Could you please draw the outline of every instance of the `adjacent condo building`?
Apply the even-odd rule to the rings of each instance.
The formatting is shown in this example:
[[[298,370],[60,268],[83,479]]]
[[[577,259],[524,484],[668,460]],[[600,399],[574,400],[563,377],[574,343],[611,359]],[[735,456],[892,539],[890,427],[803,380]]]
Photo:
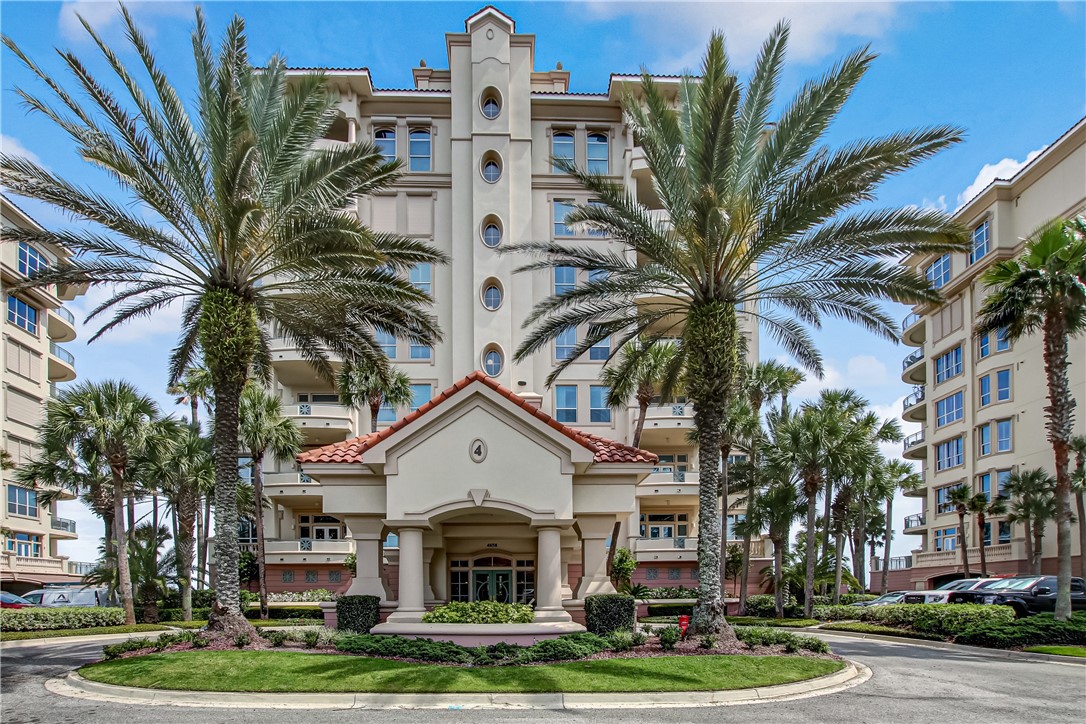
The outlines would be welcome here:
[[[569,70],[535,68],[535,36],[516,32],[514,20],[489,6],[466,20],[464,31],[446,34],[447,67],[414,67],[414,88],[381,89],[366,68],[324,69],[341,99],[341,115],[323,145],[373,142],[387,158],[401,159],[405,173],[393,188],[358,201],[359,218],[376,230],[426,239],[453,259],[445,266],[419,265],[409,279],[432,296],[444,339],[433,348],[381,337],[388,359],[412,378],[413,401],[402,408],[383,407],[374,422],[367,411],[343,407],[334,386],[318,377],[296,348],[272,331],[273,391],[304,432],[307,450],[297,461],[278,461],[264,484],[272,506],[266,511],[268,581],[271,591],[324,588],[379,595],[403,616],[416,619],[422,607],[448,600],[536,601],[542,618],[562,619],[586,594],[612,590],[606,574],[606,552],[612,544],[632,549],[639,563],[634,581],[653,587],[696,587],[698,459],[689,438],[694,409],[682,399],[650,407],[638,450],[630,446],[638,408],[610,409],[599,374],[612,349],[606,340],[570,366],[550,389],[544,382],[556,363],[571,356],[584,330],[572,331],[521,363],[512,358],[526,331],[521,326],[536,302],[585,282],[573,268],[515,274],[525,257],[501,252],[511,243],[552,239],[626,254],[625,246],[597,232],[564,224],[570,205],[593,200],[550,160],[561,156],[614,179],[649,208],[659,208],[648,168],[622,119],[620,94],[639,85],[638,75],[612,75],[605,92],[571,93]],[[758,336],[751,318],[739,310],[749,359],[758,359]],[[767,542],[755,539],[753,569],[759,570],[771,555]],[[351,552],[357,557],[355,577],[342,564]],[[744,513],[740,508],[726,511],[732,522]],[[677,87],[677,77],[659,80]]]
[[[944,297],[942,304],[917,306],[903,321],[903,343],[915,349],[903,359],[902,379],[916,388],[904,401],[903,419],[922,423],[921,430],[904,439],[903,457],[922,462],[924,487],[907,494],[923,499],[922,511],[905,519],[904,533],[915,536],[918,544],[910,557],[891,559],[890,588],[924,588],[963,575],[960,546],[967,545],[972,572],[979,571],[979,546],[984,546],[990,574],[1029,573],[1025,552],[1023,525],[997,515],[982,532],[970,515],[962,537],[957,516],[948,496],[960,484],[990,496],[999,496],[1011,472],[1039,468],[1054,473],[1053,453],[1045,432],[1046,382],[1040,333],[1012,342],[1001,332],[978,335],[974,329],[987,292],[979,277],[994,263],[1021,254],[1025,238],[1050,219],[1073,217],[1086,212],[1086,123],[1083,119],[1011,178],[996,180],[956,212],[955,219],[972,230],[972,245],[968,252],[910,258],[906,263],[923,272]],[[1071,340],[1069,351],[1071,391],[1076,401],[1074,435],[1086,435],[1086,337]],[[1043,571],[1056,571],[1056,525],[1049,520],[1043,542]],[[1072,546],[1076,569],[1084,541],[1077,540],[1077,526],[1073,526],[1076,538]]]
[[[3,447],[8,456],[2,473],[4,501],[0,522],[3,531],[0,555],[0,582],[5,590],[20,594],[50,583],[76,583],[88,570],[87,564],[73,562],[58,553],[58,541],[78,538],[75,521],[56,516],[56,501],[43,506],[39,500],[40,491],[17,483],[14,476],[19,466],[34,455],[46,400],[54,395],[56,384],[76,379],[74,356],[61,345],[76,338],[75,319],[63,302],[73,300],[80,290],[66,287],[37,288],[14,292],[8,288],[61,258],[67,253],[56,247],[21,243],[0,243],[0,281],[7,314],[2,332],[2,384],[0,388],[0,408],[3,412]],[[39,228],[35,221],[4,196],[0,196],[3,228]]]

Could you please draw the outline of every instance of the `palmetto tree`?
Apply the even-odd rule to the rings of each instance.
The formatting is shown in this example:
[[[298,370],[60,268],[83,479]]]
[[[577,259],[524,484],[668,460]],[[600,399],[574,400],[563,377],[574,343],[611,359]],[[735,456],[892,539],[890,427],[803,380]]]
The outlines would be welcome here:
[[[18,90],[26,104],[69,135],[81,156],[111,176],[123,203],[71,183],[30,160],[0,154],[0,182],[14,192],[52,204],[82,222],[67,231],[5,230],[10,240],[61,246],[73,252],[72,258],[42,272],[23,285],[80,284],[111,285],[112,295],[88,316],[112,315],[92,339],[131,319],[153,314],[176,302],[184,305],[180,341],[171,358],[168,384],[175,384],[201,351],[217,405],[213,438],[216,467],[216,558],[219,574],[211,626],[252,632],[240,611],[237,565],[238,404],[251,369],[266,370],[269,358],[265,328],[272,325],[327,379],[334,377],[330,357],[386,363],[372,331],[376,329],[422,344],[433,344],[440,334],[428,309],[432,299],[407,281],[405,272],[417,263],[442,263],[446,257],[424,242],[371,232],[350,209],[359,197],[388,185],[400,174],[398,162],[386,162],[371,143],[344,144],[334,149],[314,148],[338,116],[337,100],[322,74],[291,76],[278,55],[259,68],[249,58],[244,22],[236,17],[228,26],[218,50],[213,49],[202,13],[197,9],[193,42],[196,84],[193,94],[173,87],[127,10],[122,7],[123,21],[137,62],[150,78],[146,92],[115,52],[84,22],[121,92],[115,95],[71,52],[60,52],[79,90],[70,92],[5,36],[4,43],[49,89],[41,96]],[[184,103],[188,95],[195,96],[195,114]]]
[[[1080,577],[1086,578],[1086,436],[1077,436],[1072,439],[1070,447],[1075,457],[1075,468],[1073,476],[1073,491],[1075,495],[1077,507],[1077,518],[1080,546]]]
[[[998,497],[990,499],[984,492],[978,492],[969,498],[966,505],[968,511],[975,516],[978,534],[978,543],[980,562],[980,574],[982,578],[989,575],[987,566],[985,537],[986,527],[989,517],[1007,514],[1008,507],[1006,498]],[[991,531],[989,531],[989,542],[991,539]]]
[[[1024,527],[1025,554],[1030,563],[1031,574],[1040,574],[1043,554],[1043,541],[1045,524],[1055,516],[1056,507],[1054,496],[1055,479],[1041,468],[1013,472],[1009,477],[1004,489],[1012,498],[1008,519],[1011,523],[1022,522]]]
[[[352,408],[367,407],[370,413],[371,432],[377,432],[380,408],[385,405],[395,408],[412,403],[411,377],[401,370],[387,365],[375,366],[367,364],[357,365],[343,365],[337,376],[337,387],[341,403]]]
[[[888,577],[891,553],[891,544],[893,536],[893,501],[897,491],[911,491],[916,490],[923,486],[923,477],[914,471],[912,467],[903,461],[899,460],[887,460],[884,471],[885,477],[889,484],[885,501],[885,526],[882,572],[880,592],[885,595],[888,591]]]
[[[965,523],[965,518],[970,512],[970,502],[972,498],[972,493],[969,487],[963,483],[950,490],[947,500],[953,507],[958,517],[959,522],[958,531],[958,540],[965,579],[971,577],[970,564],[968,552],[968,546],[967,529]]]
[[[270,452],[274,458],[292,460],[301,450],[303,439],[300,429],[292,419],[283,415],[279,399],[256,385],[250,384],[242,391],[240,409],[240,441],[252,460],[252,481],[254,498],[257,502],[255,518],[257,543],[256,556],[257,560],[261,618],[266,620],[268,616],[264,530],[262,505],[263,495],[263,471],[265,454]]]
[[[798,495],[796,487],[787,480],[771,482],[765,489],[756,491],[753,497],[748,498],[746,517],[737,527],[737,531],[746,537],[767,532],[767,536],[774,546],[774,560],[772,568],[772,575],[776,614],[779,619],[784,617],[784,589],[782,581],[784,558],[792,525],[803,513],[805,507]]]
[[[1086,333],[1086,219],[1080,217],[1074,221],[1057,219],[1044,226],[1027,239],[1022,257],[995,263],[984,273],[982,280],[991,290],[985,300],[977,330],[981,334],[1005,327],[1010,342],[1040,331],[1043,336],[1043,354],[1049,404],[1045,407],[1047,434],[1054,456],[1058,564],[1055,618],[1066,621],[1071,615],[1070,581],[1072,573],[1071,556],[1072,519],[1069,456],[1073,427],[1075,402],[1068,379],[1070,338]]]
[[[167,584],[174,578],[175,564],[170,556],[159,557],[159,550],[171,537],[165,526],[155,527],[149,523],[141,523],[131,533],[129,576],[127,580],[120,574],[116,556],[104,551],[96,567],[84,577],[84,583],[106,586],[113,590],[128,584],[142,608],[143,623],[156,623],[158,619],[158,608],[157,601],[168,592]]]
[[[168,387],[167,392],[175,396],[176,404],[188,404],[190,408],[190,423],[199,433],[202,429],[199,418],[199,411],[201,402],[208,413],[213,415],[214,407],[213,387],[210,374],[205,366],[195,365],[186,369],[178,381]],[[201,490],[201,514],[197,517],[196,552],[198,585],[203,586],[206,579],[211,512],[214,489],[213,483]]]
[[[856,204],[870,199],[880,182],[959,140],[957,128],[936,127],[854,142],[836,151],[819,146],[824,133],[875,57],[866,48],[849,55],[783,105],[772,134],[766,132],[783,63],[789,28],[782,22],[768,37],[745,86],[734,75],[719,32],[711,37],[699,76],[680,80],[677,99],[645,72],[640,88],[623,96],[625,119],[654,176],[654,188],[668,220],[661,220],[618,183],[557,158],[555,162],[599,202],[576,205],[564,222],[589,227],[621,242],[627,249],[549,242],[514,245],[509,250],[534,253],[538,258],[521,269],[536,270],[565,266],[600,272],[578,288],[539,302],[525,323],[533,328],[515,354],[524,361],[566,330],[582,328],[581,343],[551,372],[548,383],[604,337],[612,336],[622,344],[642,334],[646,351],[668,336],[681,335],[686,394],[695,403],[695,425],[704,432],[699,443],[700,495],[699,569],[701,574],[694,624],[695,631],[725,630],[719,577],[719,455],[719,428],[742,368],[736,305],[743,305],[784,349],[808,368],[821,373],[822,361],[804,325],[818,325],[824,316],[843,317],[891,340],[897,327],[876,300],[933,301],[940,297],[918,273],[896,263],[898,258],[915,253],[962,247],[963,232],[943,213],[921,209],[852,210]]]
[[[656,344],[643,351],[643,340],[635,339],[626,343],[618,354],[600,373],[600,381],[609,387],[607,405],[616,410],[625,407],[632,398],[638,406],[638,416],[631,442],[634,447],[639,446],[648,409],[654,398],[664,386],[674,388],[674,384],[667,385],[668,381],[678,376],[678,362],[677,347],[673,344]]]

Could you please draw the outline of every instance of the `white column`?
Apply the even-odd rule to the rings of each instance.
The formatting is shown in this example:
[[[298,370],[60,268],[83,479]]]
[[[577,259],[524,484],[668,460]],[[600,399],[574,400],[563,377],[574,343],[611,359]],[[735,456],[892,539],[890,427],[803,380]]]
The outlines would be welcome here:
[[[401,528],[398,530],[400,553],[398,575],[399,579],[398,604],[397,610],[389,616],[389,621],[406,622],[419,622],[425,610],[424,589],[425,589],[423,553],[423,528]]]
[[[435,601],[436,597],[431,583],[432,579],[432,564],[435,552],[433,548],[425,548],[423,556],[424,564],[424,601]]]
[[[381,576],[382,566],[380,545],[383,522],[377,517],[345,516],[344,522],[355,544],[356,564],[356,573],[346,595],[370,595],[377,596],[383,601],[388,600]]]
[[[273,535],[275,540],[282,540],[282,518],[279,503],[273,502],[272,510],[273,520]]]
[[[435,600],[444,601],[448,600],[447,574],[448,566],[447,555],[444,548],[434,548],[430,566],[430,585]]]
[[[577,517],[577,526],[581,534],[582,552],[582,576],[574,595],[576,599],[584,600],[584,596],[616,592],[607,573],[607,559],[606,540],[611,535],[615,520],[614,516],[591,515]]]
[[[561,542],[561,529],[556,527],[540,527],[538,531],[536,570],[536,621],[570,621],[572,617],[563,609],[561,595],[562,581]]]

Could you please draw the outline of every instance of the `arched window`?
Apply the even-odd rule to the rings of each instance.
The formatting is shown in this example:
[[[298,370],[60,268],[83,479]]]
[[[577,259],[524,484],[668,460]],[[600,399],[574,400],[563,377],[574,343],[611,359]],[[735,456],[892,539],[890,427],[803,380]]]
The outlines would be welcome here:
[[[394,129],[388,128],[383,128],[375,131],[374,136],[374,141],[379,153],[387,163],[396,159],[396,134]]]
[[[432,142],[431,129],[412,129],[409,134],[409,170],[413,172],[431,172],[431,152]]]
[[[574,135],[570,132],[560,131],[562,132],[555,132],[552,137],[552,157],[556,159],[565,159],[571,162],[574,160]],[[565,173],[556,163],[553,168],[553,173]]]
[[[587,138],[587,170],[591,173],[607,174],[609,171],[609,160],[608,139],[606,135],[601,133],[590,133]]]

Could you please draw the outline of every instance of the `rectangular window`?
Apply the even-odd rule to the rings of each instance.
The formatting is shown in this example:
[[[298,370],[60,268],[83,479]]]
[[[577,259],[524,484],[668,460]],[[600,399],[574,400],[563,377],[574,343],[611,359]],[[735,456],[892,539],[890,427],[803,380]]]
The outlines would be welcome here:
[[[30,277],[48,267],[48,261],[45,256],[35,248],[25,242],[20,241],[18,252],[18,267],[19,273],[27,277]]]
[[[431,400],[432,392],[432,388],[430,384],[412,384],[411,389],[412,399],[409,410],[414,411]]]
[[[576,269],[572,267],[561,266],[554,269],[554,295],[562,295],[572,291],[575,287],[576,281]]]
[[[7,550],[16,554],[15,556],[40,558],[42,554],[41,545],[41,537],[36,534],[20,533],[14,534],[7,539]]]
[[[428,295],[432,295],[432,265],[428,263],[418,263],[409,271],[409,279],[411,284]]]
[[[1009,350],[1011,346],[1011,344],[1008,338],[1008,332],[1007,328],[1001,328],[996,331],[996,351],[1001,352]]]
[[[564,199],[557,199],[553,201],[553,228],[555,237],[569,237],[574,235],[574,230],[565,224],[565,219],[567,215],[573,211],[573,204],[572,200]]]
[[[609,234],[605,230],[597,228],[588,228],[586,234],[591,237],[605,237]],[[597,200],[590,200],[588,205],[595,207],[604,207],[603,203]],[[606,271],[601,273],[606,274]]]
[[[999,470],[996,472],[997,484],[997,497],[1007,497],[1005,490],[1010,480],[1012,470],[1008,469],[1003,470]]]
[[[606,134],[602,133],[589,133],[587,137],[587,171],[590,173],[596,173],[605,175],[609,173],[608,152],[608,138]]]
[[[988,406],[991,402],[991,379],[989,375],[986,375],[980,378],[979,383],[980,388],[979,401],[980,406]]]
[[[589,356],[590,360],[603,361],[607,360],[610,355],[610,336],[609,336],[602,339],[591,347],[589,350]]]
[[[989,356],[990,352],[990,333],[986,333],[978,337],[978,359],[983,359]]]
[[[574,161],[574,134],[570,131],[555,131],[552,136],[552,157],[556,160],[561,159],[570,162]],[[552,169],[554,173],[565,173],[563,169],[555,162]]]
[[[979,259],[986,255],[990,249],[990,228],[989,221],[985,220],[973,230],[972,237],[972,248],[969,254],[969,265],[973,264]]]
[[[934,547],[936,551],[943,551],[956,550],[957,546],[957,527],[952,527],[943,529],[936,529],[934,536]]]
[[[470,598],[469,570],[453,570],[450,574],[450,599],[453,601],[468,602]]]
[[[430,346],[417,344],[412,342],[410,345],[410,359],[415,360],[427,360],[431,359],[432,353],[432,349]]]
[[[383,399],[378,411],[378,422],[395,422],[397,418],[395,408]]]
[[[412,129],[409,134],[409,171],[414,172],[427,172],[431,170],[431,153],[432,137],[430,129]]]
[[[960,391],[936,402],[937,413],[937,428],[962,419],[963,413],[963,405],[964,393]]]
[[[996,452],[1009,452],[1012,448],[1012,421],[1008,419],[996,421]]]
[[[999,544],[1011,543],[1011,524],[1007,521],[999,521],[998,528]]]
[[[936,382],[941,383],[962,373],[962,353],[961,346],[958,346],[946,353],[936,359]]]
[[[8,295],[8,309],[7,316],[8,322],[12,323],[30,333],[36,335],[38,331],[38,318],[39,310],[13,295]]]
[[[990,472],[977,477],[979,492],[983,493],[988,500],[991,500],[991,476]]]
[[[996,372],[996,388],[997,386],[996,397],[996,401],[1005,401],[1010,400],[1011,394],[1011,369],[1004,369]]]
[[[388,128],[383,128],[375,131],[374,136],[374,142],[376,147],[384,162],[393,162],[396,158],[396,139],[395,130]]]
[[[954,507],[949,498],[951,491],[961,486],[956,484],[936,489],[936,508],[937,514],[942,514],[954,511]]]
[[[556,338],[556,359],[561,360],[569,359],[573,358],[577,343],[577,338],[576,329],[565,329]]]
[[[962,464],[963,450],[963,440],[960,436],[951,440],[941,443],[936,446],[936,464],[937,470],[942,470],[958,466]]]
[[[519,570],[515,572],[516,578],[516,603],[528,604],[535,599],[535,590],[534,571],[526,570]]]
[[[934,288],[939,289],[950,281],[950,265],[951,259],[949,254],[946,254],[937,259],[930,265],[926,269],[925,276]]]
[[[981,426],[977,428],[978,456],[984,456],[991,454],[991,427],[989,423]]]
[[[556,421],[563,423],[577,423],[577,387],[574,385],[556,385],[555,399]]]
[[[375,331],[375,338],[378,345],[389,359],[396,359],[396,338],[392,333],[379,329]]]
[[[992,523],[989,521],[985,523],[983,533],[983,545],[986,547],[991,545],[991,531]]]
[[[592,385],[590,388],[590,421],[594,423],[610,423],[612,413],[610,408],[607,403],[607,399],[610,389],[608,386]]]
[[[8,513],[22,516],[38,518],[38,514],[37,491],[9,484],[7,497],[8,507]]]

